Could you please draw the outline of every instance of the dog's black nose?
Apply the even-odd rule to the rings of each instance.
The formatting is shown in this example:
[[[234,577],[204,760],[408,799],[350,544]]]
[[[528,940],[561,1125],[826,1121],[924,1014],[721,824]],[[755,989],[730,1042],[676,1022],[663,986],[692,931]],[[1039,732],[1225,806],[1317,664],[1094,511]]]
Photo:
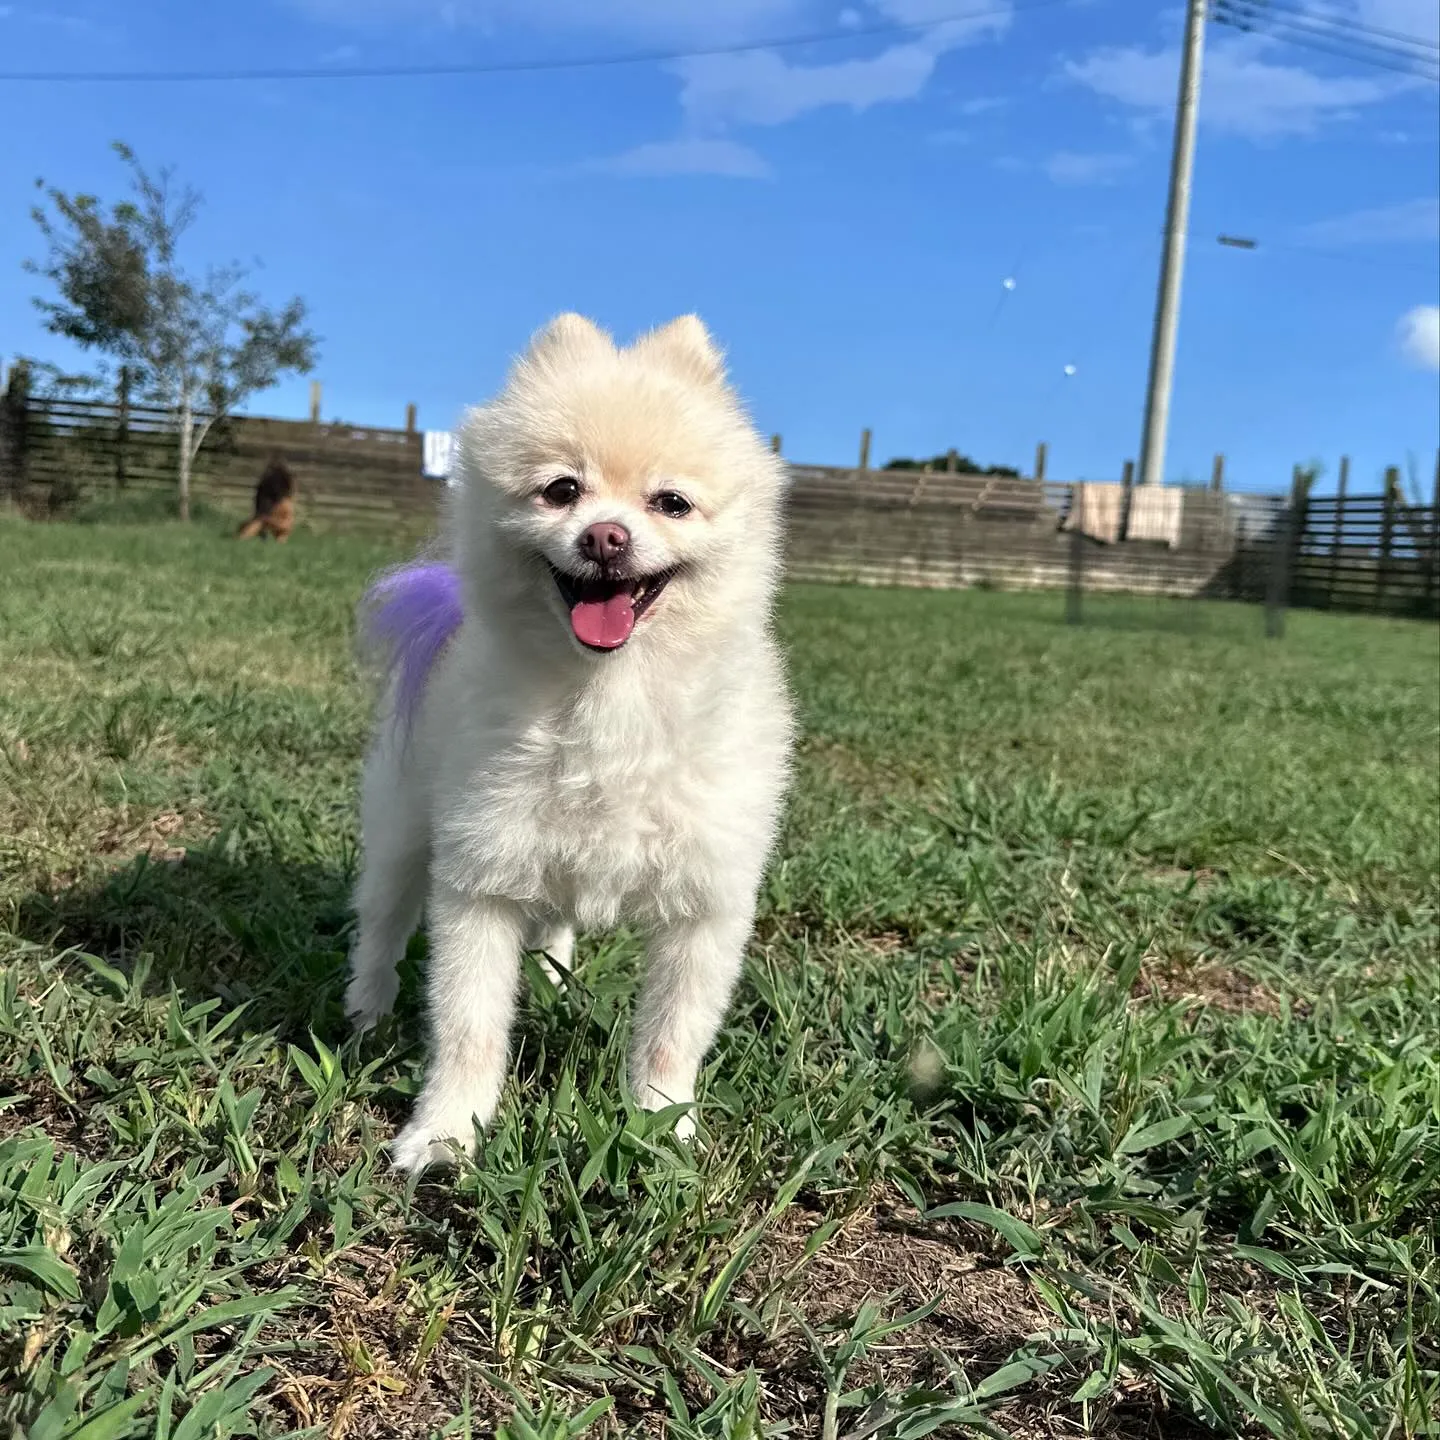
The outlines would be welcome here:
[[[601,522],[589,526],[582,533],[577,542],[582,555],[589,560],[604,566],[622,557],[630,546],[630,534],[626,528],[616,522]]]

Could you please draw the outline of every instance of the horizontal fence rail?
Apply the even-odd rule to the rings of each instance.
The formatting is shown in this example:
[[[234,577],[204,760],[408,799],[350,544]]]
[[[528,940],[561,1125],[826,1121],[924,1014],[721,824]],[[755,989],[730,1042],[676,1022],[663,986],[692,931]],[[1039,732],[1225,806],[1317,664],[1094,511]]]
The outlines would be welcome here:
[[[1272,602],[1277,579],[1292,604],[1434,617],[1440,614],[1440,496],[1429,506],[1405,503],[1392,484],[1387,494],[1312,499],[1218,493],[1213,489],[1073,484],[945,471],[856,469],[790,465],[786,497],[787,573],[796,580],[933,587],[1062,588]],[[269,459],[279,454],[294,473],[301,522],[322,529],[421,533],[435,526],[445,485],[422,474],[423,437],[418,431],[243,416],[226,418],[211,429],[195,462],[194,494],[239,518],[249,512],[256,480]],[[83,497],[176,488],[178,439],[174,415],[159,407],[7,395],[0,402],[0,492],[31,514],[61,514]]]

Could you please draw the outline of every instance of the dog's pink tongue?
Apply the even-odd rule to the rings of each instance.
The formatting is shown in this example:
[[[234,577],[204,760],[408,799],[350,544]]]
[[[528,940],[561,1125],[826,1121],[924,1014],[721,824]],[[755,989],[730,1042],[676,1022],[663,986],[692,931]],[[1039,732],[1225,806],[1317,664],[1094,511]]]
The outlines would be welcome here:
[[[586,645],[603,649],[614,649],[624,644],[632,632],[635,622],[634,600],[632,595],[622,591],[601,600],[581,600],[571,608],[572,629],[577,638]]]

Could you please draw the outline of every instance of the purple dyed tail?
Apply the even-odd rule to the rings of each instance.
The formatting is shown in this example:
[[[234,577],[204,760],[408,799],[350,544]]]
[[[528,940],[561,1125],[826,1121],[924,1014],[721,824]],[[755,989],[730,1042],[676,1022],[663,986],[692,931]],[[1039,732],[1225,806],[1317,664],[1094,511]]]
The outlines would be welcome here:
[[[414,563],[386,573],[369,588],[362,603],[362,633],[369,646],[384,653],[387,679],[394,685],[396,716],[405,730],[410,728],[434,661],[463,620],[462,586],[457,572],[446,563]]]

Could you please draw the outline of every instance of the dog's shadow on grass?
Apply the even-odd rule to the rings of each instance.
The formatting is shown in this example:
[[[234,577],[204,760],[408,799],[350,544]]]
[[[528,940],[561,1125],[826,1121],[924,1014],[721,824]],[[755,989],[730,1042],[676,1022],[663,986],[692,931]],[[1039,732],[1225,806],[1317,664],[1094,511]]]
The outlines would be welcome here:
[[[141,976],[141,993],[153,997],[177,992],[186,1006],[218,998],[226,1010],[244,1004],[246,1030],[271,1030],[281,1039],[305,1047],[311,1034],[337,1049],[353,1034],[342,1007],[348,954],[355,922],[349,903],[353,876],[344,865],[252,854],[236,855],[219,839],[187,851],[183,859],[161,860],[142,854],[116,869],[22,899],[12,931],[43,949],[93,955],[128,977]],[[561,993],[542,981],[540,996],[529,993],[515,1038],[521,1067],[550,1075],[558,1063],[555,1040],[580,1024],[601,1044],[634,987],[634,945],[622,937],[610,937],[591,958],[583,981],[567,981]],[[404,1048],[424,1036],[423,999],[427,941],[423,927],[411,940],[400,970],[401,984],[390,1038]]]
[[[248,1025],[275,1029],[288,1038],[302,1039],[309,1030],[330,1042],[346,1034],[341,1001],[352,922],[349,907],[350,876],[338,865],[265,856],[228,854],[224,844],[212,843],[171,861],[142,854],[117,869],[21,900],[13,929],[19,936],[42,946],[92,954],[128,976],[143,972],[146,993],[167,994],[173,985],[187,1003],[218,996],[227,1006],[246,1004]]]

